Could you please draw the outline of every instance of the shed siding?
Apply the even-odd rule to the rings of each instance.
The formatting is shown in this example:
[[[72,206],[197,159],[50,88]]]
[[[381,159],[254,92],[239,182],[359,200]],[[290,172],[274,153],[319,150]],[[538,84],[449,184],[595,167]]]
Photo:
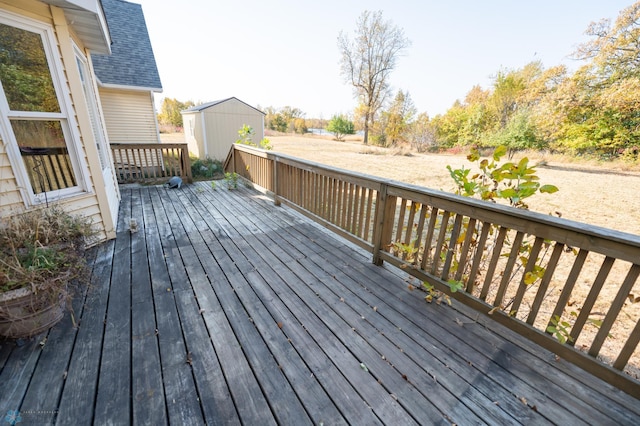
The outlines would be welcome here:
[[[198,113],[183,114],[183,125],[185,141],[188,145],[189,153],[199,158],[204,158],[205,156],[203,144],[202,130],[202,126],[197,124],[200,122]]]
[[[262,113],[235,98],[231,98],[199,111],[185,113],[184,118],[194,116],[194,131],[192,136],[189,129],[185,127],[185,134],[191,149],[197,149],[199,158],[210,157],[224,162],[232,145],[238,138],[238,131],[245,125],[251,126],[255,132],[252,141],[257,144],[264,138],[264,117]],[[195,138],[194,142],[189,142],[189,137]]]
[[[109,89],[102,86],[99,90],[108,135],[110,143],[160,143],[156,116],[150,92],[142,91]]]

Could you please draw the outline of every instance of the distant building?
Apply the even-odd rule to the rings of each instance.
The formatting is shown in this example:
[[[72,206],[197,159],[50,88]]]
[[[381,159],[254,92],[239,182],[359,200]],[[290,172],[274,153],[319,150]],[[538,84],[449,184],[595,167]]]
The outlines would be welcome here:
[[[185,140],[188,144],[191,153],[202,159],[209,158],[224,161],[232,145],[239,138],[238,131],[245,125],[251,126],[255,132],[252,141],[257,144],[264,138],[264,113],[234,97],[229,98],[196,106],[182,112]]]

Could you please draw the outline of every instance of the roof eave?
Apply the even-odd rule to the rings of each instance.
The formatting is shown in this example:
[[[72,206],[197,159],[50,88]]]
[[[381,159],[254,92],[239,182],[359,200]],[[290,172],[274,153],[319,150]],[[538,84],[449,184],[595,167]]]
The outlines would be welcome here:
[[[69,24],[88,49],[92,52],[103,54],[111,54],[111,39],[107,23],[100,0],[41,0],[45,3],[59,7],[64,10],[67,20]]]
[[[98,80],[98,86],[109,89],[125,90],[140,91],[159,93],[163,92],[163,88],[152,87],[132,86],[128,85],[116,84],[103,83]]]

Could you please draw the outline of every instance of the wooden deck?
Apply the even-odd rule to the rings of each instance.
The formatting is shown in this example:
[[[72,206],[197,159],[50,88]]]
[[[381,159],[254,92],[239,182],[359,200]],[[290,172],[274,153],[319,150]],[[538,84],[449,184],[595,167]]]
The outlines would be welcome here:
[[[372,265],[370,256],[285,207],[276,207],[265,196],[245,188],[231,191],[203,182],[170,191],[161,187],[124,188],[117,239],[90,250],[92,285],[74,300],[75,328],[70,315],[47,334],[25,342],[0,341],[0,425],[9,410],[18,410],[23,424],[167,424],[327,424],[640,424],[640,405],[638,401],[499,325],[481,318],[464,306],[428,304],[400,270]],[[138,232],[130,232],[134,220]]]

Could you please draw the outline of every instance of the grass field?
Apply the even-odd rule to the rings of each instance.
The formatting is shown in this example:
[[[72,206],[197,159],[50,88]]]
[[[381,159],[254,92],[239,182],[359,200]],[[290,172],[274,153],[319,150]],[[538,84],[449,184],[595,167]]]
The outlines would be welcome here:
[[[554,214],[558,211],[564,218],[640,235],[640,171],[626,170],[624,164],[596,164],[592,162],[581,162],[567,157],[563,158],[535,154],[530,156],[531,164],[544,163],[536,169],[542,184],[554,184],[561,190],[554,194],[538,194],[527,200],[531,211]],[[405,153],[396,149],[367,146],[358,141],[339,142],[316,137],[288,136],[269,136],[275,151],[333,166],[453,193],[455,186],[445,166],[450,165],[455,168],[472,166],[463,155]]]

